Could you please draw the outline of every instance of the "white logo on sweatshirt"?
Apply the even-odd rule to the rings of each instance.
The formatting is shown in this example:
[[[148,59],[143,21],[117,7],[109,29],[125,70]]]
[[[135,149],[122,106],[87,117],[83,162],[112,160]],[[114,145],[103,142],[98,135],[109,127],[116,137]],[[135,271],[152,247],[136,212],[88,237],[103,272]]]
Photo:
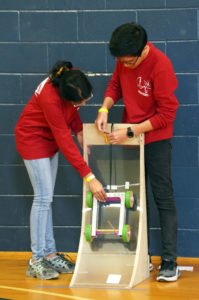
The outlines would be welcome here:
[[[147,97],[149,96],[149,90],[151,89],[150,82],[147,80],[143,80],[141,76],[137,78],[137,82],[138,92],[139,93],[144,96],[148,96]]]
[[[36,96],[38,96],[41,92],[44,86],[48,79],[48,77],[42,81],[39,85],[35,91]]]

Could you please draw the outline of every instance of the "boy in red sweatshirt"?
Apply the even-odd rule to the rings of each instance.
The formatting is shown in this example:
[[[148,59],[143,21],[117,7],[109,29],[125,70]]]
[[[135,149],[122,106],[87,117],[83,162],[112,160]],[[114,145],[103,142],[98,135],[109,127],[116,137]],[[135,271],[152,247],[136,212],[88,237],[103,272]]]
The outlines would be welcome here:
[[[173,92],[177,87],[177,80],[171,63],[169,58],[147,41],[147,33],[143,27],[135,23],[127,23],[116,28],[111,37],[109,45],[110,52],[117,60],[114,72],[106,90],[104,100],[95,122],[100,131],[106,131],[106,127],[108,119],[108,110],[122,97],[124,102],[123,123],[130,123],[135,124],[130,127],[115,131],[107,136],[111,144],[116,144],[128,138],[132,138],[137,134],[145,133],[145,164],[146,182],[149,178],[154,197],[159,213],[161,230],[162,252],[161,256],[162,260],[161,267],[157,279],[159,281],[176,281],[180,275],[176,262],[177,254],[177,214],[173,191],[171,176],[171,140],[173,133],[173,124],[178,106],[178,102]],[[149,215],[149,206],[147,202],[148,217]]]

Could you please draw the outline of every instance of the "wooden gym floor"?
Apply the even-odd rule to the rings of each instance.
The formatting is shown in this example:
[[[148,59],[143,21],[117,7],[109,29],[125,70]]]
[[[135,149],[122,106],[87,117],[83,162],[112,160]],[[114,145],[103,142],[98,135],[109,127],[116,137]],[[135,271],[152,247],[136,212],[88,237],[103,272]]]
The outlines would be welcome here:
[[[177,282],[167,283],[160,283],[155,280],[158,271],[157,269],[160,262],[160,257],[152,257],[152,261],[154,265],[154,271],[149,275],[151,277],[129,290],[117,289],[73,288],[69,288],[69,285],[72,275],[66,274],[60,274],[59,279],[53,280],[42,280],[26,277],[25,273],[31,253],[11,252],[0,252],[0,299],[21,300],[29,299],[34,300],[57,300],[62,299],[83,300],[94,299],[105,300],[109,299],[114,300],[120,299],[125,300],[133,299],[146,300],[152,299],[157,300],[199,300],[199,258],[179,258],[178,261],[179,267],[187,269],[181,271],[181,276]],[[76,254],[70,254],[73,259],[76,259]],[[193,271],[189,270],[187,267],[193,267]]]

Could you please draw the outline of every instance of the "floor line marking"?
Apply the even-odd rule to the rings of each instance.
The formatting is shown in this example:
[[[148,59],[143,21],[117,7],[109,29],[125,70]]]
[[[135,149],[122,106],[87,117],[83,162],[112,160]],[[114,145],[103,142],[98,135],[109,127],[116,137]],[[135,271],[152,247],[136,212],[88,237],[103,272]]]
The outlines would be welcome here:
[[[105,287],[89,286],[70,286],[72,287],[68,286],[35,286],[35,288],[57,288],[74,289],[94,289],[111,290],[122,290],[139,291],[148,291],[148,289],[141,289],[131,288],[109,287]]]
[[[0,289],[8,289],[17,291],[30,292],[38,294],[42,294],[51,296],[55,296],[69,299],[78,300],[91,300],[91,298],[85,298],[74,296],[67,295],[55,293],[42,291],[35,290],[29,289],[19,288],[15,287],[5,286],[0,285]]]

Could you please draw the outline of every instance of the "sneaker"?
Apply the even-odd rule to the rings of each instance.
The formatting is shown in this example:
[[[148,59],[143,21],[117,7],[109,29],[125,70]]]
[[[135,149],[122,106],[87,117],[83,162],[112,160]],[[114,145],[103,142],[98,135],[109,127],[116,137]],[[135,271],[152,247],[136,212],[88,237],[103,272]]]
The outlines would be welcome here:
[[[45,259],[49,265],[50,266],[55,270],[60,273],[72,273],[74,272],[75,264],[70,257],[67,254],[65,258],[64,254],[57,253],[55,257],[51,258],[45,258]]]
[[[41,258],[32,263],[32,260],[29,261],[29,264],[27,269],[26,274],[28,277],[35,277],[41,279],[54,279],[59,277],[59,273],[52,268],[46,263],[44,258]]]
[[[154,268],[151,260],[151,256],[149,256],[149,271],[152,272]]]
[[[156,279],[157,279],[157,281],[165,282],[169,282],[176,281],[180,276],[180,272],[176,262],[172,261],[165,261],[163,260],[161,264],[160,270],[158,275]]]

